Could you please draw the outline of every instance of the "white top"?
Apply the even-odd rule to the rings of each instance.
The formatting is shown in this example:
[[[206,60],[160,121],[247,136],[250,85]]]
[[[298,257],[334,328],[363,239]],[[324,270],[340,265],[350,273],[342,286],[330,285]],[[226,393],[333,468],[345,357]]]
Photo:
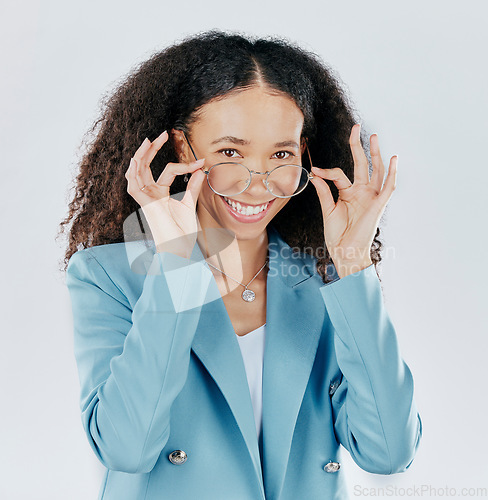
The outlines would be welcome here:
[[[265,332],[265,324],[250,332],[243,336],[236,335],[241,351],[247,376],[254,413],[257,434],[259,439],[262,428],[262,372],[264,356]]]

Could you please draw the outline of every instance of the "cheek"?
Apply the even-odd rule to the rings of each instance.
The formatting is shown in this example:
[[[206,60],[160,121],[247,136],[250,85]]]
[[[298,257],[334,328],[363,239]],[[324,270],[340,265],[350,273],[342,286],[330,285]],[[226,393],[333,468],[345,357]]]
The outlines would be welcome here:
[[[275,202],[275,212],[277,212],[281,210],[290,200],[289,199],[277,199],[277,201],[279,200],[279,203]]]
[[[218,205],[219,201],[218,196],[212,191],[208,185],[208,183],[204,179],[202,186],[197,202],[203,204],[207,209]]]

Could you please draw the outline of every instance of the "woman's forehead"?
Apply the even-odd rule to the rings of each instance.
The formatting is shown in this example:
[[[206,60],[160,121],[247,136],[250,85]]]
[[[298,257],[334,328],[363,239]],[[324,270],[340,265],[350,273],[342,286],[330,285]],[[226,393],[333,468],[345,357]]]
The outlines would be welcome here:
[[[237,112],[226,112],[222,109],[218,112],[204,113],[192,126],[192,136],[212,145],[225,144],[232,144],[242,147],[253,146],[261,142],[270,143],[278,147],[297,147],[302,131],[304,121],[303,114],[299,111],[291,109],[274,112],[269,107],[261,110],[244,110]]]
[[[236,130],[257,127],[261,124],[262,128],[268,129],[271,123],[274,128],[286,130],[301,128],[304,120],[303,113],[292,99],[288,96],[283,94],[277,95],[270,94],[261,88],[254,88],[231,94],[209,102],[201,107],[198,112],[198,120],[202,126],[222,129],[221,135],[238,135],[229,133],[228,128]]]

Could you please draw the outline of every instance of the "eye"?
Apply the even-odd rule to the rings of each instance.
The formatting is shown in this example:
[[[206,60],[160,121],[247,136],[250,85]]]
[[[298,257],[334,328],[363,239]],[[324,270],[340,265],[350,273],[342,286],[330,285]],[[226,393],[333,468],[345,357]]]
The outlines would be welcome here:
[[[289,151],[280,151],[274,154],[276,154],[286,153],[290,156],[284,157],[279,158],[277,159],[284,160],[282,159],[287,159],[293,156],[294,158],[295,154]]]
[[[222,149],[218,151],[218,153],[222,153],[225,157],[229,158],[233,158],[235,156],[232,156],[233,152],[237,152],[237,150],[230,148],[225,148],[227,149]],[[277,155],[284,154],[288,154],[289,155],[285,157],[283,156],[276,158],[281,160],[290,158],[295,156],[295,154],[289,151],[280,151],[274,154]],[[226,154],[231,151],[230,155]]]
[[[224,153],[224,155],[225,157],[229,158],[233,158],[233,156],[229,156],[224,152],[236,152],[236,150],[235,149],[231,149],[227,148],[228,149],[222,149],[217,152],[220,153]]]

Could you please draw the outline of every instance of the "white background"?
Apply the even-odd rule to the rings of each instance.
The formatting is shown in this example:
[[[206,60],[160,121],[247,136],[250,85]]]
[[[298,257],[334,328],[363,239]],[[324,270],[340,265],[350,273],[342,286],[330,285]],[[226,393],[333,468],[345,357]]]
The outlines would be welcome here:
[[[342,464],[348,478],[351,498],[366,497],[366,488],[429,486],[423,497],[448,496],[443,488],[463,488],[488,487],[487,374],[486,282],[487,90],[488,86],[486,10],[484,2],[421,1],[277,2],[238,2],[208,0],[204,2],[3,1],[0,30],[2,79],[0,83],[2,262],[2,310],[0,464],[0,498],[10,500],[84,500],[97,498],[103,468],[92,453],[81,425],[78,402],[79,383],[72,348],[71,301],[60,268],[65,242],[55,240],[58,223],[65,217],[81,138],[97,115],[99,98],[138,62],[182,37],[214,27],[253,34],[284,36],[317,53],[340,74],[369,133],[378,133],[385,166],[393,154],[399,154],[397,188],[388,206],[384,234],[388,251],[381,268],[388,310],[395,325],[403,357],[414,374],[416,400],[423,420],[424,436],[415,461],[407,473],[390,476],[373,475],[360,470],[344,450]],[[404,498],[408,492],[400,492],[391,498]]]

